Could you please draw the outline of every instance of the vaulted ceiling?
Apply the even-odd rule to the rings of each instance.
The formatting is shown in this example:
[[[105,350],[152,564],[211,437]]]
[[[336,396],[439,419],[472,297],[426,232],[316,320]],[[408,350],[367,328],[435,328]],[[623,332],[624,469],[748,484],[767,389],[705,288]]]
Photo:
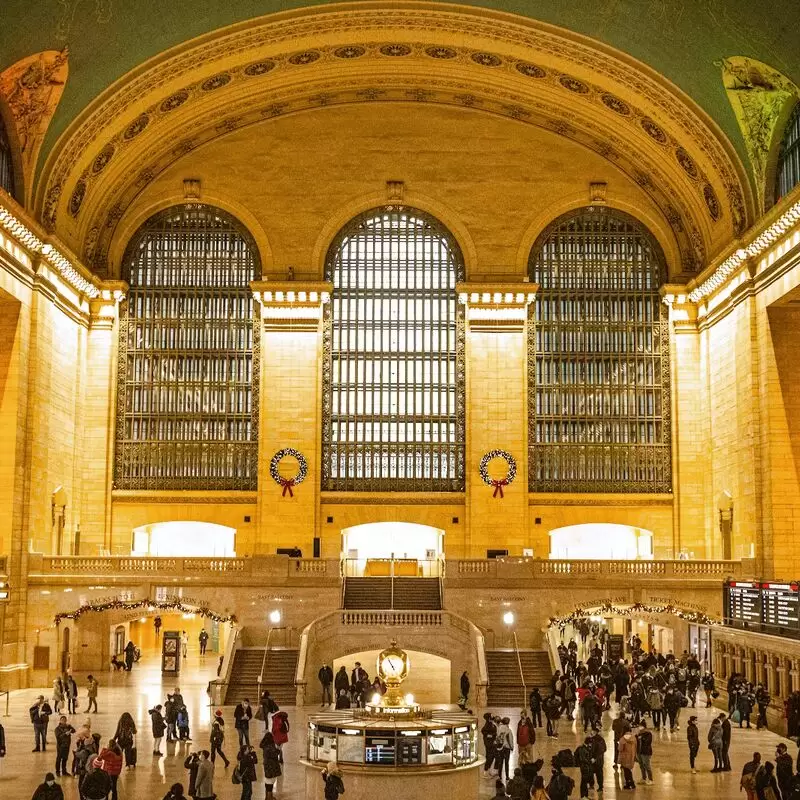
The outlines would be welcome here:
[[[637,58],[680,87],[717,122],[744,159],[745,153],[742,138],[720,78],[719,61],[734,54],[764,61],[800,85],[800,2],[777,0],[599,0],[462,0],[461,5],[488,8],[538,19],[592,37]],[[69,79],[42,149],[40,163],[61,133],[105,89],[129,71],[168,48],[218,28],[276,12],[306,7],[331,5],[332,0],[226,0],[222,2],[191,2],[180,0],[3,0],[3,19],[0,28],[0,72],[18,60],[41,51],[69,48]],[[371,5],[370,0],[354,0],[352,7]],[[441,2],[443,9],[453,4]]]

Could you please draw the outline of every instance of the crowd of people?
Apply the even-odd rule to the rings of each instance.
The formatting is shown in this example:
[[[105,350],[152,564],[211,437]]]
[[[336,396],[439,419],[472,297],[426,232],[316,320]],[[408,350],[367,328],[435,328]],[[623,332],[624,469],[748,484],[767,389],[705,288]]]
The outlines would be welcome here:
[[[322,694],[322,707],[335,703],[335,709],[364,708],[369,701],[377,694],[381,696],[386,693],[387,687],[384,681],[376,675],[372,680],[366,670],[358,660],[349,674],[346,666],[342,665],[334,675],[333,669],[327,663],[323,664],[318,673]],[[331,683],[333,687],[333,696],[331,690]]]

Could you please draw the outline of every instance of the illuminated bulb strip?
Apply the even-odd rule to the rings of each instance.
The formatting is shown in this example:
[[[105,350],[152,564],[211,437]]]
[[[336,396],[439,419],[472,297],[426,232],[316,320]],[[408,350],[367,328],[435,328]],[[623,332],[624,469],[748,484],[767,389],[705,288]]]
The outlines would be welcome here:
[[[781,217],[758,236],[745,248],[741,248],[723,261],[711,276],[689,294],[689,299],[693,302],[697,302],[711,294],[724,283],[727,279],[748,257],[753,258],[758,257],[795,225],[800,221],[800,200],[784,213]]]
[[[100,290],[81,275],[64,255],[49,243],[45,243],[5,208],[0,207],[0,224],[28,249],[33,252],[42,254],[48,263],[52,265],[69,284],[78,291],[93,299],[99,296]]]

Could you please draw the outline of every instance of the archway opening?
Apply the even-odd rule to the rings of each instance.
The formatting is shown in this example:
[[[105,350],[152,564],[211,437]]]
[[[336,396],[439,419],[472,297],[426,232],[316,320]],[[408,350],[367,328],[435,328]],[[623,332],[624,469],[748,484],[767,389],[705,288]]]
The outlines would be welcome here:
[[[133,529],[131,555],[136,556],[225,557],[235,557],[235,543],[236,529],[213,523],[189,521],[173,521],[149,524]]]
[[[653,533],[645,529],[627,525],[607,523],[585,523],[576,525],[567,526],[550,531],[550,559],[559,559],[630,560],[653,558]]]
[[[409,657],[410,667],[408,678],[402,684],[403,694],[412,694],[415,702],[425,705],[439,704],[444,705],[450,704],[452,693],[451,684],[453,679],[451,661],[443,657],[420,651],[405,649]],[[375,649],[348,654],[334,659],[332,666],[335,675],[343,665],[350,677],[356,662],[360,662],[362,668],[366,670],[370,679],[374,679],[377,673],[377,658],[381,650]]]
[[[437,576],[443,553],[443,543],[444,531],[432,526],[402,522],[379,522],[353,526],[342,531],[342,550],[346,565],[346,576],[384,577],[392,575],[399,577]]]

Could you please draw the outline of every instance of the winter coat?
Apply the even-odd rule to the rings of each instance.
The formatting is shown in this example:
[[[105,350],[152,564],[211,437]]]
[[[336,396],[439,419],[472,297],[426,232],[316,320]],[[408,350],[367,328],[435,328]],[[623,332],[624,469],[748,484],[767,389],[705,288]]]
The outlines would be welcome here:
[[[707,738],[711,749],[722,749],[723,745],[722,725],[714,725],[713,723],[709,729]]]
[[[289,738],[288,734],[289,730],[288,714],[284,711],[280,711],[274,715],[272,721],[272,729],[271,731],[276,745],[280,745],[288,742]]]
[[[334,682],[335,689],[337,694],[342,690],[349,691],[350,687],[350,681],[346,670],[340,669],[336,674]]]
[[[330,685],[333,681],[334,676],[332,668],[329,666],[324,666],[319,669],[318,676],[319,680],[322,685]]]
[[[235,726],[238,729],[248,729],[250,719],[252,719],[252,707],[248,705],[246,707],[240,702],[235,708],[234,712]]]
[[[257,781],[256,766],[258,760],[255,751],[251,750],[243,754],[240,752],[237,756],[237,760],[240,773],[240,778],[242,783],[253,783]]]
[[[340,775],[336,773],[330,774],[323,774],[322,777],[325,784],[324,795],[325,800],[338,800],[340,794],[345,792],[344,784]]]
[[[279,777],[282,773],[280,761],[280,752],[274,742],[267,741],[265,736],[261,742],[260,746],[262,751],[262,760],[265,779],[273,779]]]
[[[535,744],[536,738],[535,729],[530,719],[526,717],[527,718],[519,720],[517,727],[517,742],[519,747],[523,747]]]
[[[700,743],[698,726],[694,723],[688,723],[686,731],[688,746],[698,749]]]
[[[162,738],[166,729],[166,725],[162,713],[156,709],[152,709],[148,712],[151,718],[152,734],[154,738]]]
[[[213,786],[214,765],[210,760],[205,759],[198,762],[197,773],[195,781],[195,797],[199,800],[205,800],[214,796]]]
[[[619,745],[619,749],[618,760],[621,766],[628,769],[633,769],[636,760],[637,752],[637,742],[633,734],[629,732],[624,735],[620,740]]]
[[[225,737],[224,728],[224,720],[220,717],[215,717],[212,726],[210,737],[210,742],[212,747],[217,746],[221,747]]]
[[[530,789],[528,784],[523,777],[520,775],[512,778],[506,785],[506,793],[514,800],[529,800],[530,794]]]
[[[122,755],[109,748],[104,748],[97,757],[94,762],[95,767],[102,770],[111,776],[117,775],[121,774],[123,763]]]
[[[63,790],[59,784],[54,782],[52,786],[50,786],[46,783],[40,784],[33,794],[32,800],[64,800]]]
[[[68,752],[71,742],[71,736],[75,733],[75,729],[68,723],[64,724],[60,724],[56,726],[54,733],[58,750],[67,750]]]
[[[132,747],[134,743],[134,738],[137,731],[135,724],[133,725],[125,725],[120,722],[118,724],[114,738],[118,745],[123,749]]]
[[[653,739],[652,734],[649,730],[643,729],[636,735],[637,741],[637,752],[639,755],[652,756],[653,753],[652,746]]]
[[[467,697],[471,686],[470,681],[466,673],[463,673],[460,679],[460,687],[462,696]]]
[[[111,781],[108,773],[101,769],[95,769],[85,775],[80,784],[80,791],[81,797],[90,800],[107,800],[111,787]]]

